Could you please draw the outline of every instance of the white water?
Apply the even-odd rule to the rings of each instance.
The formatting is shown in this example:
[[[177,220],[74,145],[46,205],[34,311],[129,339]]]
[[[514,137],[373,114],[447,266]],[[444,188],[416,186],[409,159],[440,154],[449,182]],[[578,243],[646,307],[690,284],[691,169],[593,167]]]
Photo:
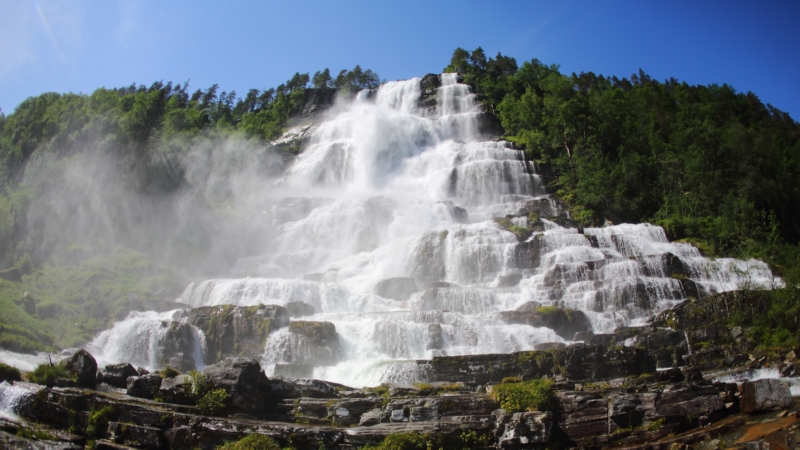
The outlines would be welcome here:
[[[800,378],[796,377],[786,378],[782,378],[777,368],[768,368],[764,369],[755,369],[723,375],[713,378],[713,382],[734,383],[740,384],[746,381],[755,381],[763,379],[779,379],[789,385],[790,390],[792,397],[800,397]]]
[[[331,321],[336,327],[344,356],[338,365],[314,368],[314,377],[356,386],[377,384],[383,381],[410,381],[420,376],[413,361],[443,355],[502,353],[532,349],[539,343],[565,341],[550,329],[502,323],[496,315],[530,301],[582,310],[588,315],[595,332],[609,332],[618,326],[635,324],[687,298],[679,280],[668,278],[662,256],[669,252],[680,257],[702,294],[755,286],[771,287],[781,284],[762,262],[703,258],[691,244],[669,243],[661,227],[644,224],[585,229],[583,234],[544,219],[539,266],[525,268],[514,262],[518,239],[491,219],[517,213],[534,199],[557,213],[558,205],[547,198],[533,165],[504,141],[481,141],[478,131],[479,109],[468,87],[457,83],[455,75],[444,74],[436,112],[419,111],[420,79],[388,83],[371,96],[361,93],[352,104],[341,106],[335,118],[303,130],[313,137],[282,179],[263,198],[275,206],[263,212],[278,230],[269,248],[260,249],[261,256],[240,260],[232,269],[233,278],[213,279],[189,285],[179,300],[191,306],[278,304],[300,301],[313,305],[318,314],[305,320]],[[89,347],[103,362],[128,362],[150,368],[158,367],[165,321],[182,320],[173,313],[136,313],[97,336]],[[404,301],[385,299],[373,294],[377,282],[390,277],[415,277],[421,290]],[[276,362],[305,362],[301,347],[290,361],[284,356],[289,339],[283,330],[270,336],[262,362],[270,371]],[[499,275],[523,274],[523,279],[517,287],[497,288]],[[422,294],[426,283],[438,281],[454,284],[440,289],[433,300]],[[526,218],[514,216],[511,222],[522,227]],[[428,326],[441,325],[434,340]],[[459,216],[456,207],[466,208],[469,217]]]
[[[18,382],[13,385],[5,381],[0,384],[0,418],[17,422],[19,421],[18,412],[17,408],[24,400],[35,395],[40,390],[45,387],[28,383],[22,383]]]

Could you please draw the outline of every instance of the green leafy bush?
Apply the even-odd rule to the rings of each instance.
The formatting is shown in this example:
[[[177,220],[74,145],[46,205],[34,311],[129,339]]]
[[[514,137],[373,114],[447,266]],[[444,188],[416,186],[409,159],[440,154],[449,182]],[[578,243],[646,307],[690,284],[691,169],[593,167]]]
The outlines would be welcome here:
[[[56,378],[70,378],[69,374],[62,364],[56,364],[44,363],[37,366],[35,370],[27,375],[27,380],[34,383],[45,385],[49,388],[53,386]]]
[[[506,412],[511,413],[526,411],[548,410],[554,406],[555,398],[552,388],[552,381],[545,379],[534,379],[525,382],[494,385],[492,391],[492,396]]]
[[[0,382],[6,381],[10,382],[17,381],[21,381],[21,376],[20,372],[17,368],[0,363]]]
[[[364,450],[425,450],[442,448],[442,437],[429,434],[409,433],[398,433],[387,436],[384,441],[376,446],[368,445],[362,448]]]
[[[229,395],[225,389],[212,389],[197,401],[197,405],[203,414],[210,415],[217,415],[224,411],[227,406]]]
[[[108,422],[112,420],[115,415],[115,410],[110,406],[105,406],[98,410],[91,411],[89,415],[87,428],[86,431],[86,436],[90,439],[95,439],[102,436],[108,426]]]
[[[281,450],[281,448],[275,440],[268,436],[260,434],[251,434],[235,442],[229,442],[217,447],[217,450]]]
[[[181,374],[179,371],[169,366],[168,366],[158,371],[159,375],[163,378],[173,378]]]

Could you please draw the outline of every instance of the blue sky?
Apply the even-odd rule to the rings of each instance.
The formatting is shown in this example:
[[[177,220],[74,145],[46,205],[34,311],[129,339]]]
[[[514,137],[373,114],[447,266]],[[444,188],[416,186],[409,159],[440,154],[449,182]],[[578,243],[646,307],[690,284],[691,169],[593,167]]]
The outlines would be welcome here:
[[[800,2],[796,1],[482,1],[238,1],[172,0],[168,1],[60,0],[0,0],[0,107],[7,115],[25,98],[48,91],[92,93],[93,89],[159,81],[190,82],[191,89],[205,88],[217,82],[221,89],[245,94],[248,89],[275,87],[297,72],[311,72],[328,67],[334,73],[357,64],[373,70],[386,80],[403,79],[439,71],[447,64],[455,47],[471,50],[481,45],[490,57],[500,52],[522,62],[533,58],[560,65],[564,73],[588,71],[606,75],[627,76],[641,68],[659,81],[671,77],[694,84],[728,83],[738,91],[753,91],[764,101],[800,119]]]

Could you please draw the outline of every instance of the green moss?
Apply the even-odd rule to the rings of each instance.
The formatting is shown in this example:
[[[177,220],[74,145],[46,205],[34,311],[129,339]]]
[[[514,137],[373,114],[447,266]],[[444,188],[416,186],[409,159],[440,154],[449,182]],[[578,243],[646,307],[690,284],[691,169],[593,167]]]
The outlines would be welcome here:
[[[427,383],[422,382],[419,382],[412,384],[419,389],[419,395],[426,396],[435,395],[437,391],[435,387]]]
[[[502,228],[512,233],[516,236],[519,241],[524,241],[530,238],[533,233],[530,229],[520,226],[514,224],[509,220],[505,218],[497,218],[493,220]]]
[[[215,448],[218,450],[281,450],[280,445],[275,440],[268,436],[260,434],[251,434],[235,442],[229,442]]]
[[[157,372],[163,378],[173,378],[181,374],[179,371],[169,366],[167,366],[164,368]]]
[[[503,384],[514,383],[518,383],[522,382],[522,379],[518,377],[506,377],[502,379],[501,383]]]
[[[540,314],[545,315],[549,315],[560,314],[562,310],[559,308],[555,306],[541,306],[535,309]]]
[[[53,441],[58,440],[58,437],[51,433],[46,430],[37,427],[23,426],[17,429],[16,435],[23,438],[33,440],[44,440]]]
[[[213,389],[208,392],[197,401],[197,406],[203,414],[210,415],[220,415],[226,408],[229,401],[229,395],[225,389]]]
[[[114,409],[110,406],[105,406],[100,409],[90,412],[86,432],[87,439],[95,439],[101,437],[105,432],[109,421],[113,420],[116,414]]]
[[[526,382],[495,385],[492,390],[492,396],[506,412],[511,413],[526,411],[549,410],[554,406],[555,398],[552,388],[552,381],[545,379],[533,379]]]
[[[382,443],[376,446],[370,445],[363,447],[363,450],[426,450],[444,448],[443,438],[439,435],[414,433],[398,433],[387,436]]]

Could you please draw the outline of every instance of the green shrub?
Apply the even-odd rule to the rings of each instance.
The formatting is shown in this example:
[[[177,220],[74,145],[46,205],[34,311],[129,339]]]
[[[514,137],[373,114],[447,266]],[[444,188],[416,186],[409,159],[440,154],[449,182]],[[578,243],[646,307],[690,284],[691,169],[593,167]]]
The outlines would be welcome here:
[[[392,434],[386,437],[383,442],[376,446],[366,445],[362,450],[420,450],[437,449],[442,447],[442,438],[430,434],[408,433],[399,433],[397,434]]]
[[[514,383],[518,383],[522,382],[522,379],[518,377],[506,377],[502,379],[501,383],[503,384]]]
[[[111,406],[105,406],[100,409],[90,412],[88,420],[88,425],[86,431],[87,438],[92,439],[100,437],[106,429],[109,421],[113,419],[115,412]]]
[[[213,387],[211,383],[202,372],[192,370],[184,380],[182,386],[183,394],[196,402],[207,394]]]
[[[70,378],[70,376],[62,364],[56,364],[44,363],[37,366],[35,370],[27,375],[27,380],[30,382],[45,385],[48,387],[53,387],[56,378]]]
[[[14,381],[21,381],[21,376],[20,372],[17,368],[0,363],[0,382],[5,381],[13,382]]]
[[[159,371],[159,375],[163,378],[173,378],[181,374],[179,371],[169,366],[166,366],[166,367]]]
[[[550,409],[554,406],[555,398],[552,388],[552,381],[545,379],[535,379],[519,383],[514,383],[495,385],[492,391],[492,396],[506,412],[511,413],[526,411],[546,410]]]
[[[217,447],[217,450],[281,450],[281,448],[275,440],[268,436],[260,434],[250,434],[244,438],[233,442],[229,442]]]
[[[227,406],[229,395],[225,389],[213,389],[207,393],[197,401],[197,405],[203,414],[210,415],[216,415],[221,413]]]

